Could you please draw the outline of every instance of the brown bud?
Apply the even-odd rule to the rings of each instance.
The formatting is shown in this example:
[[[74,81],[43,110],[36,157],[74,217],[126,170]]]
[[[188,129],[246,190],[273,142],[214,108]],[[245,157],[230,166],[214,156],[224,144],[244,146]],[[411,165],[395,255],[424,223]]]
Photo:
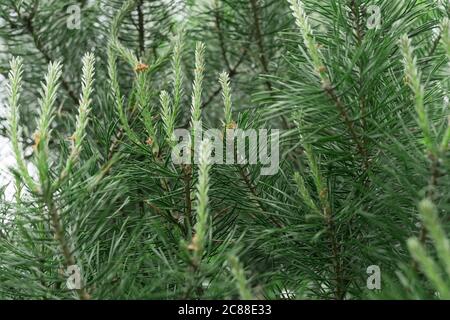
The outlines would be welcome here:
[[[192,173],[192,166],[188,164],[184,165],[182,165],[182,169],[184,173],[186,176],[190,176]]]
[[[321,190],[319,196],[321,199],[325,199],[327,196],[328,192],[329,191],[325,188]]]
[[[195,234],[192,239],[191,243],[189,244],[187,248],[192,251],[198,251],[199,249],[198,236],[199,235]]]
[[[237,123],[234,121],[232,121],[226,125],[226,128],[229,129],[236,129],[237,127]]]
[[[146,64],[142,63],[138,63],[134,70],[134,71],[140,73],[138,72],[143,72],[147,70],[150,67]]]
[[[41,139],[41,137],[39,132],[35,132],[33,136],[34,142],[33,148],[35,151],[38,147],[40,143]]]

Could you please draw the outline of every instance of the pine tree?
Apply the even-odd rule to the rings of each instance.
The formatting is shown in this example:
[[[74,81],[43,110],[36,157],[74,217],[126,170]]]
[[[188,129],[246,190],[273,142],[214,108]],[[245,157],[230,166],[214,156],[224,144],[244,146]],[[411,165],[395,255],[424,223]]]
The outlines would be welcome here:
[[[7,116],[0,119],[1,134],[9,138],[16,162],[11,169],[15,191],[13,199],[0,199],[0,299],[360,299],[371,298],[418,299],[450,299],[450,259],[447,216],[450,206],[449,152],[450,134],[449,92],[450,54],[450,7],[447,1],[410,0],[394,1],[362,0],[331,1],[319,0],[297,0],[165,1],[161,0],[79,1],[70,4],[60,1],[10,0],[0,3],[0,72],[7,78],[2,83]],[[280,164],[274,174],[262,175],[265,164],[242,162],[238,157],[229,163],[213,164],[212,157],[228,154],[227,145],[218,148],[216,142],[227,142],[231,131],[238,134],[268,128],[268,143],[277,143],[277,129],[282,130],[279,138]],[[232,147],[233,152],[242,147],[250,158],[265,147],[259,135],[259,143]],[[370,287],[368,269],[381,271],[381,286]],[[216,129],[210,138],[199,142],[195,137],[209,129]],[[176,133],[184,129],[183,149]]]

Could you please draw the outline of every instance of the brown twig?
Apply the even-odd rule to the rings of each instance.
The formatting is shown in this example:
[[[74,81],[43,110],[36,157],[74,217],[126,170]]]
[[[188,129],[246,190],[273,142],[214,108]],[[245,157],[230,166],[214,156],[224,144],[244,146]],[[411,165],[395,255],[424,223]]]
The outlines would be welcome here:
[[[138,15],[138,29],[139,49],[138,58],[139,58],[144,54],[145,50],[145,36],[144,19],[144,15],[142,7],[143,5],[143,0],[140,0],[137,7]]]
[[[238,74],[237,70],[244,60],[248,52],[248,48],[244,48],[241,55],[236,63],[232,68],[228,70],[228,72],[230,79],[232,78]],[[221,91],[221,87],[219,87],[202,103],[201,108],[203,109],[207,107]]]
[[[334,102],[340,114],[343,119],[345,124],[348,129],[351,136],[353,140],[356,144],[358,151],[362,157],[364,165],[364,169],[367,170],[369,166],[367,151],[361,141],[354,127],[353,123],[348,114],[346,108],[340,99],[336,94],[335,90],[329,82],[323,85],[323,89],[331,100]]]
[[[259,8],[256,0],[250,0],[250,3],[253,15],[256,40],[259,51],[259,57],[261,66],[265,74],[269,74],[268,62],[267,60],[265,46],[263,36],[261,29],[259,12]],[[272,86],[270,82],[266,80],[265,83],[269,91],[272,91]]]
[[[328,207],[323,210],[326,211],[326,222],[329,233],[329,237],[331,245],[332,256],[334,272],[336,276],[335,298],[338,300],[343,300],[345,297],[345,293],[344,278],[341,260],[340,255],[341,257],[341,250],[340,246],[337,241],[336,231],[333,217],[331,213],[331,209]]]
[[[263,34],[261,28],[261,24],[259,12],[258,0],[250,0],[251,9],[253,14],[255,36],[259,52],[259,58],[261,67],[263,72],[267,75],[271,72],[269,72],[268,59],[266,53],[266,49],[265,47]],[[271,97],[273,94],[273,88],[271,82],[266,79],[264,82]],[[286,130],[290,128],[289,124],[286,118],[283,114],[279,114],[281,119]]]
[[[186,234],[186,231],[183,225],[179,223],[179,221],[173,216],[171,212],[167,213],[169,214],[164,214],[161,209],[149,201],[144,201],[145,205],[146,204],[157,213],[157,214],[175,224],[180,230],[183,234]]]
[[[49,211],[51,223],[54,231],[54,237],[58,242],[60,246],[65,262],[65,267],[67,268],[70,266],[76,265],[76,261],[65,236],[63,227],[60,220],[60,215],[55,205],[53,198],[50,195],[45,202],[47,207]],[[78,295],[81,300],[90,300],[90,295],[86,290],[83,283],[83,287],[77,290]]]
[[[259,200],[259,198],[256,187],[252,182],[246,170],[243,166],[238,166],[239,173],[248,189],[253,196],[256,201],[258,208],[261,212],[265,212],[263,203]],[[272,223],[273,223],[278,227],[283,229],[284,225],[278,221],[271,217],[270,219]],[[252,214],[251,213],[252,218],[256,219],[256,217]]]
[[[216,5],[217,7],[214,13],[215,19],[215,23],[217,30],[219,38],[219,45],[221,49],[222,56],[228,70],[231,70],[231,65],[228,59],[223,34],[221,27],[221,19],[217,2],[216,0]]]

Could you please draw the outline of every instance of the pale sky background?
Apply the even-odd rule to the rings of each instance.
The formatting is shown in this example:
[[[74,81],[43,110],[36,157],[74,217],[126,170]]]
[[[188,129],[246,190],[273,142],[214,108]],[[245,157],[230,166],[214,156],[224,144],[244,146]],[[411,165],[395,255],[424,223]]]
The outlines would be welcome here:
[[[11,180],[11,175],[9,171],[9,167],[13,166],[15,162],[11,149],[10,143],[8,139],[0,136],[0,186],[5,186],[3,185],[9,184],[9,185],[6,191],[6,198],[9,199],[13,196],[14,190],[14,186]],[[4,104],[4,100],[5,98],[4,94],[6,90],[6,81],[0,74],[0,113],[1,117],[6,116],[6,108]]]
[[[0,151],[1,149],[0,158],[0,185],[2,186],[6,184],[9,184],[6,191],[6,198],[11,200],[14,191],[14,187],[11,181],[11,175],[9,171],[9,167],[13,166],[15,161],[11,151],[10,145],[8,140],[0,136]]]

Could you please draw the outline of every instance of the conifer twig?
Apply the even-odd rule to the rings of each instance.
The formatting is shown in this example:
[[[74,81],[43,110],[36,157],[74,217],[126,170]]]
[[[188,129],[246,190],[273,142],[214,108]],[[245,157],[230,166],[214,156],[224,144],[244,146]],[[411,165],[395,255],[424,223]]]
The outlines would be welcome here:
[[[322,215],[326,224],[331,248],[331,254],[332,258],[336,284],[334,292],[336,299],[341,300],[345,298],[344,270],[342,266],[341,247],[338,241],[335,220],[329,200],[328,186],[320,171],[319,165],[311,147],[309,144],[305,144],[305,153],[308,159],[308,163],[310,167],[314,180],[320,204]]]
[[[326,67],[324,63],[324,59],[315,40],[311,27],[309,23],[309,19],[305,11],[303,3],[299,0],[288,0],[297,25],[301,31],[304,42],[310,57],[314,70],[320,79],[321,80],[322,88],[329,98],[333,101],[349,132],[353,140],[356,145],[357,149],[363,160],[364,169],[367,170],[369,168],[368,153],[354,126],[353,121],[348,113],[347,108],[341,100],[332,84]]]
[[[411,43],[411,39],[406,34],[401,38],[400,45],[402,52],[406,80],[414,95],[417,118],[417,122],[423,133],[423,143],[427,151],[430,162],[430,178],[429,187],[427,191],[427,197],[432,201],[434,200],[435,192],[438,182],[439,151],[431,134],[431,130],[427,110],[425,109],[424,98],[425,94],[423,85],[421,83],[421,75],[417,66],[417,59],[414,55],[414,50]],[[425,242],[427,235],[426,227],[422,222],[419,239],[423,243]]]
[[[36,0],[34,8],[30,15],[26,17],[23,16],[19,9],[15,6],[13,6],[15,12],[21,21],[27,32],[31,37],[36,48],[43,56],[47,64],[52,62],[53,60],[50,55],[45,49],[45,47],[42,43],[40,38],[35,29],[33,23],[33,19],[35,14],[37,10],[37,6],[38,2]],[[76,105],[78,101],[76,94],[72,91],[68,82],[62,77],[61,81],[63,89],[67,92],[68,95]]]
[[[18,145],[17,138],[18,126],[19,92],[21,81],[22,67],[20,59],[13,59],[11,63],[12,70],[10,76],[11,138],[13,142],[13,149],[16,149],[16,160],[18,164],[20,172],[30,190],[36,193],[37,198],[44,206],[48,212],[51,225],[53,229],[55,241],[57,241],[64,259],[64,264],[66,268],[76,264],[76,260],[70,247],[69,242],[64,232],[64,228],[61,219],[61,215],[55,204],[55,187],[51,180],[51,176],[49,168],[49,155],[48,144],[51,137],[51,124],[54,117],[55,108],[54,105],[57,98],[57,91],[62,73],[62,65],[58,62],[49,64],[45,80],[42,84],[41,95],[39,102],[41,108],[36,132],[34,149],[39,180],[39,187],[28,172],[24,162]],[[93,72],[93,65],[86,59],[84,64],[85,68],[84,76],[84,90],[82,97],[86,98],[90,95]],[[79,148],[84,135],[84,130],[88,116],[84,113],[85,109],[79,117],[76,142]],[[89,299],[90,297],[84,286],[76,290],[80,299]],[[82,108],[86,107],[89,99],[85,100],[82,99]]]

